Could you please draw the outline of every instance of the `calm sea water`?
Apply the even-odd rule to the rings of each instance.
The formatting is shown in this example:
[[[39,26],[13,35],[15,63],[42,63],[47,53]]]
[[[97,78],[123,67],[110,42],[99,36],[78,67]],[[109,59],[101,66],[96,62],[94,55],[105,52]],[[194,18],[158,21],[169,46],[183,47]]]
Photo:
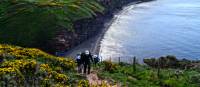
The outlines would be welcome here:
[[[112,24],[106,33],[101,43],[100,55],[105,59],[107,59],[110,57],[115,58],[120,56],[126,58],[133,56],[135,56],[140,59],[154,57],[158,57],[168,55],[175,55],[179,58],[200,59],[200,0],[158,0],[152,2],[144,3],[136,5],[132,5],[124,8],[124,10],[120,13],[116,15],[116,20]]]

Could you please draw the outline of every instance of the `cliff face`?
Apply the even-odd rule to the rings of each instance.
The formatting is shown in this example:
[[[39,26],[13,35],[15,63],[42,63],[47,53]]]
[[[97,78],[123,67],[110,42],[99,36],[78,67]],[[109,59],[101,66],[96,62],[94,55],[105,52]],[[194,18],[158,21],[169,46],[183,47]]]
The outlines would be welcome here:
[[[104,23],[113,18],[115,12],[122,9],[122,7],[132,2],[137,1],[141,1],[139,0],[98,0],[102,5],[105,9],[104,13],[97,13],[97,16],[93,17],[94,18],[83,19],[75,22],[74,25],[75,30],[73,31],[68,31],[65,29],[61,29],[57,32],[56,36],[51,43],[52,43],[53,54],[55,52],[65,52],[70,49],[78,45],[91,37],[95,36],[96,35],[103,30],[104,26]]]

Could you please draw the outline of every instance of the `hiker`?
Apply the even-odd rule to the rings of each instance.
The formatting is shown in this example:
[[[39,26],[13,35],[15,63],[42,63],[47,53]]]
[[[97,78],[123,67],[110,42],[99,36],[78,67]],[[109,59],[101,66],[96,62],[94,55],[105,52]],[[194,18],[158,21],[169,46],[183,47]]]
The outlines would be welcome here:
[[[96,65],[100,60],[99,56],[97,55],[93,55],[94,60],[94,64],[96,67]]]
[[[81,73],[82,69],[82,62],[81,57],[81,53],[80,53],[76,55],[76,60],[78,68],[78,73]]]
[[[90,74],[91,62],[93,62],[93,59],[91,54],[87,49],[84,54],[83,52],[81,55],[81,59],[83,63],[84,67],[84,74],[86,74],[86,71],[88,68],[88,72],[87,73]]]
[[[0,63],[4,62],[3,61],[3,58],[1,56],[0,58]]]

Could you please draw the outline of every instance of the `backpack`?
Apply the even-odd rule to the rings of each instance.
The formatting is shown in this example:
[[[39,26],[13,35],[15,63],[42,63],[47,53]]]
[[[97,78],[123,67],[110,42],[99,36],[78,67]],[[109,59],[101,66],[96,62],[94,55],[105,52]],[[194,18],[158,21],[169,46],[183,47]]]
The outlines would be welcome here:
[[[96,63],[100,61],[100,59],[97,55],[95,58],[94,56],[94,60]]]

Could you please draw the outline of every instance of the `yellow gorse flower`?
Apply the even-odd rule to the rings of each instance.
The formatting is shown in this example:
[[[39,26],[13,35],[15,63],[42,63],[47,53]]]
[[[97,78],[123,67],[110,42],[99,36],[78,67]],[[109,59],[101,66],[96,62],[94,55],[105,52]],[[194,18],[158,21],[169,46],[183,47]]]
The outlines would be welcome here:
[[[23,81],[27,79],[25,78],[30,76],[41,80],[42,81],[46,82],[53,81],[54,84],[58,84],[56,85],[61,87],[63,86],[66,87],[66,83],[70,80],[69,79],[68,75],[66,75],[66,71],[70,70],[75,68],[76,64],[73,59],[60,57],[56,57],[46,53],[38,49],[32,48],[24,48],[16,46],[7,45],[3,44],[0,44],[0,58],[4,59],[3,60],[3,61],[0,65],[0,78],[4,78],[4,76],[9,76],[16,79],[17,78],[16,82],[25,82]]]
[[[32,48],[24,48],[16,46],[7,45],[3,44],[0,44],[0,53],[0,57],[4,57],[2,58],[9,60],[13,58],[16,59],[31,59],[42,60],[47,61],[55,66],[61,66],[63,68],[67,69],[71,69],[75,68],[76,65],[75,64],[74,60],[70,59],[68,59],[61,57],[56,57],[48,54],[38,49]],[[6,54],[5,56],[1,55],[2,54]]]
[[[2,75],[10,73],[16,72],[14,68],[9,67],[7,68],[0,68],[0,75]]]
[[[65,74],[55,73],[54,74],[54,79],[55,77],[56,81],[61,82],[65,82],[69,80],[69,79]]]

